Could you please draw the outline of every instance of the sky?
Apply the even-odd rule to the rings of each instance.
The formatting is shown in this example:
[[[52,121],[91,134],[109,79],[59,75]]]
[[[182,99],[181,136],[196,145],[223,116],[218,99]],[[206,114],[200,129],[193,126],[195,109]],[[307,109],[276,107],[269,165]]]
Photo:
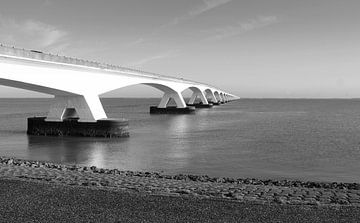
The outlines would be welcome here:
[[[207,83],[244,98],[360,98],[360,1],[355,0],[180,0],[27,0],[0,0],[0,43],[21,48],[34,49],[50,53],[115,64]],[[105,94],[104,97],[148,97],[162,95],[158,91],[148,86],[132,86]],[[0,86],[0,97],[35,97],[44,95],[32,92]]]

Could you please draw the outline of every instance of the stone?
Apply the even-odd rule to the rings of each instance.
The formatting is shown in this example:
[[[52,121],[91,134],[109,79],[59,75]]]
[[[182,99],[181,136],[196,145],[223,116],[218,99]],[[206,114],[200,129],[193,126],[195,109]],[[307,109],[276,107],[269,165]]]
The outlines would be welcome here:
[[[9,159],[7,162],[8,165],[10,165],[14,163],[14,160],[13,159]]]
[[[192,192],[189,190],[185,189],[181,189],[173,192],[176,192],[174,193],[183,194],[189,194]]]
[[[340,204],[345,205],[349,204],[349,201],[345,199],[339,199],[337,203]]]
[[[81,185],[85,186],[89,186],[89,182],[82,182]]]
[[[223,192],[222,195],[223,198],[233,198],[234,196],[234,194],[230,192]]]

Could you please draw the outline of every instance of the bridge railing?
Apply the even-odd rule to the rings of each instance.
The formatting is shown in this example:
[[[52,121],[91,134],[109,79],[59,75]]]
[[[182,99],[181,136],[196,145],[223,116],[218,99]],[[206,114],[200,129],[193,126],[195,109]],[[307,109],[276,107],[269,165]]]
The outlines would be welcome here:
[[[167,75],[163,75],[131,68],[91,61],[75,58],[44,53],[40,51],[32,50],[20,49],[18,48],[5,46],[0,44],[0,55],[19,57],[43,61],[69,64],[74,65],[84,66],[103,69],[131,73],[131,74],[143,77],[159,79],[159,78],[164,79],[191,84],[197,84],[211,87],[216,88],[206,84],[185,79],[171,76]]]

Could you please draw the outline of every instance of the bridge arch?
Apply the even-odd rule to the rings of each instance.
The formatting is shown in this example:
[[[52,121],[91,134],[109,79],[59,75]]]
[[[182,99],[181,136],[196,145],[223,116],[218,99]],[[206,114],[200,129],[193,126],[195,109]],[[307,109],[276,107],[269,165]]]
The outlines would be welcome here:
[[[188,104],[193,105],[195,102],[198,97],[200,99],[202,104],[208,104],[208,101],[206,97],[205,90],[202,88],[195,86],[187,86],[183,91],[190,89],[192,92],[192,94],[189,100]]]
[[[172,98],[175,102],[177,107],[180,108],[185,108],[186,104],[181,94],[181,92],[176,85],[172,86],[171,84],[162,83],[150,82],[138,82],[136,83],[132,83],[124,85],[115,89],[111,90],[112,91],[127,87],[138,85],[143,85],[152,87],[164,93],[164,94],[158,106],[160,108],[165,108]],[[108,92],[104,92],[106,93],[110,92],[109,90]]]
[[[205,89],[205,94],[207,98],[210,102],[217,102],[217,100],[214,94],[214,91],[209,88]]]
[[[218,91],[214,91],[214,94],[217,101],[221,101],[221,99],[220,95]]]
[[[220,92],[219,95],[222,102],[225,102],[225,100],[223,92]]]
[[[164,94],[158,106],[160,108],[166,108],[171,99],[173,99],[175,102],[177,107],[180,108],[185,108],[186,106],[186,104],[180,92],[174,88],[170,86],[162,84],[154,83],[141,83],[155,88],[159,90],[164,92]]]
[[[62,90],[44,86],[31,83],[26,83],[10,79],[8,79],[0,78],[0,85],[10,87],[27,90],[52,95],[74,95],[74,93]]]
[[[103,118],[106,118],[106,114],[98,97],[89,95],[84,96],[79,94],[64,90],[48,87],[42,85],[29,82],[23,82],[11,79],[0,78],[0,85],[11,87],[38,92],[46,94],[53,95],[54,97],[53,103],[52,103],[48,112],[47,119],[49,121],[60,121],[67,118],[72,117],[78,117],[82,121],[91,121]]]

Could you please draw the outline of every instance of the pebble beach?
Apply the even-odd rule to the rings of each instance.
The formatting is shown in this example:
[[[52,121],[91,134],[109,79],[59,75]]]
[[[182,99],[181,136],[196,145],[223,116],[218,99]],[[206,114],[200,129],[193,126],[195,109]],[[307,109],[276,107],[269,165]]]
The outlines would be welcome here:
[[[0,177],[6,179],[13,179],[44,182],[54,184],[68,185],[86,187],[118,191],[129,191],[156,195],[171,196],[179,197],[179,196],[229,200],[237,202],[248,202],[260,204],[316,205],[335,205],[360,206],[360,184],[356,183],[320,182],[311,182],[280,180],[218,178],[206,176],[188,175],[181,174],[177,175],[169,175],[156,172],[148,172],[128,171],[113,169],[104,169],[93,166],[89,167],[85,166],[57,164],[48,162],[24,160],[14,158],[0,157]]]

